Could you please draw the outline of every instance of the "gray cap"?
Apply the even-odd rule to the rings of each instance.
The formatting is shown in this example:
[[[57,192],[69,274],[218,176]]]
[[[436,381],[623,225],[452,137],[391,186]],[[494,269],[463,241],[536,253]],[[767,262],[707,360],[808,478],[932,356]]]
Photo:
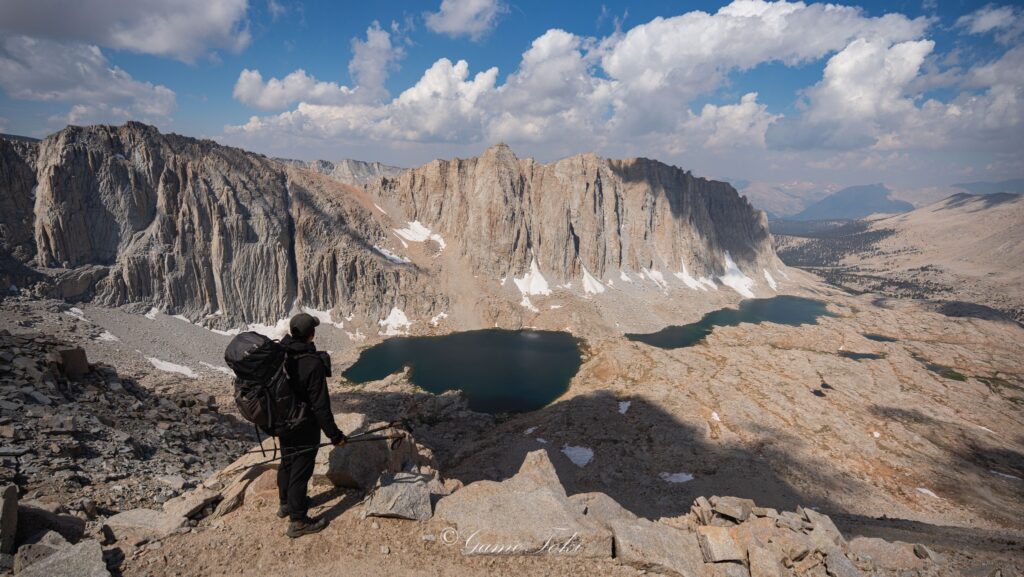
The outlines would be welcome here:
[[[291,318],[289,325],[291,335],[296,338],[307,338],[313,334],[315,327],[319,326],[320,320],[306,313],[299,313]]]

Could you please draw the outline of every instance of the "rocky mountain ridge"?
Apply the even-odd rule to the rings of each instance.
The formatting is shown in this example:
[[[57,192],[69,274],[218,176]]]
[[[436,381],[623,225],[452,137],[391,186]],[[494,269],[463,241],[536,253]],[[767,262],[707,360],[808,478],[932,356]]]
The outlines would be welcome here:
[[[328,176],[342,183],[358,186],[362,186],[383,178],[395,178],[404,173],[407,169],[400,167],[383,164],[375,161],[369,162],[350,159],[344,159],[332,162],[325,160],[306,161],[291,159],[277,158],[278,162],[299,168],[302,168]]]
[[[452,315],[464,326],[522,326],[536,307],[528,300],[560,290],[576,298],[602,293],[615,284],[645,284],[659,292],[730,285],[725,279],[741,278],[742,296],[780,266],[771,246],[765,217],[725,183],[704,180],[682,170],[649,159],[607,160],[586,153],[548,164],[518,158],[504,145],[489,148],[480,158],[435,161],[391,178],[392,167],[321,164],[308,169],[209,141],[159,133],[155,128],[131,121],[123,126],[69,127],[37,143],[0,140],[0,186],[9,191],[0,207],[0,249],[14,262],[4,267],[6,280],[19,287],[34,280],[14,265],[49,275],[48,294],[73,299],[89,299],[112,306],[139,303],[219,329],[254,323],[271,324],[304,306],[341,325],[341,318],[386,319],[385,332],[410,326],[408,319]],[[357,187],[337,181],[340,171],[367,180],[371,173],[382,175]]]

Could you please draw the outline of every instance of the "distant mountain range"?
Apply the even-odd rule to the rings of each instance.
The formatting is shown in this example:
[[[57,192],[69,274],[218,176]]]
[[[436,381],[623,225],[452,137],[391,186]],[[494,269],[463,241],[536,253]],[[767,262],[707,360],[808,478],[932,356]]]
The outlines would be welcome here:
[[[957,188],[973,194],[989,194],[1005,192],[1006,193],[1024,193],[1024,179],[1019,178],[995,182],[983,181],[953,184],[953,188]]]
[[[895,200],[890,197],[891,192],[884,184],[871,184],[844,188],[814,203],[790,218],[794,220],[807,220],[860,219],[875,213],[901,213],[915,209],[913,205],[905,201]]]
[[[892,296],[934,299],[952,302],[950,310],[972,310],[960,302],[990,307],[1024,322],[1024,294],[1020,289],[1024,280],[1024,270],[1017,264],[1024,261],[1024,197],[1018,194],[998,193],[979,195],[959,193],[932,204],[902,214],[873,218],[820,229],[786,233],[772,230],[779,256],[789,265],[809,269],[829,281],[856,291],[875,292]]]

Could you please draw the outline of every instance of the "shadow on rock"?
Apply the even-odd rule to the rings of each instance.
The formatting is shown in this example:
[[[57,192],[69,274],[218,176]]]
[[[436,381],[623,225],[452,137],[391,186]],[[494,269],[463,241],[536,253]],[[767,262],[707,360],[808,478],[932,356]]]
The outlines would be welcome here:
[[[626,412],[620,412],[622,399],[603,391],[564,399],[535,412],[501,416],[482,415],[458,408],[459,395],[448,393],[425,402],[450,404],[439,413],[423,409],[422,393],[349,391],[335,396],[335,409],[369,413],[372,420],[411,416],[417,440],[432,449],[444,475],[467,484],[479,480],[501,481],[514,476],[530,450],[545,449],[567,493],[604,492],[633,513],[651,519],[687,514],[696,496],[722,494],[752,499],[765,506],[792,510],[798,505],[818,507],[826,512],[839,509],[822,496],[844,485],[847,489],[858,481],[837,478],[824,463],[799,463],[786,449],[804,441],[776,430],[758,431],[763,441],[750,450],[719,438],[720,423],[708,423],[706,428],[690,426],[645,399],[631,398]],[[816,490],[814,495],[801,493],[778,474],[779,467],[792,471],[795,478],[810,479]],[[422,411],[408,416],[409,407]]]

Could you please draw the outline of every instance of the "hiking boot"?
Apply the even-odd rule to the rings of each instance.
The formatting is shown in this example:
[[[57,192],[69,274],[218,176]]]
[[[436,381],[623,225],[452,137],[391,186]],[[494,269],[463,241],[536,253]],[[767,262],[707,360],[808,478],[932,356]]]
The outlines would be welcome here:
[[[281,503],[277,512],[277,517],[283,519],[289,517],[290,513],[290,509],[287,503]]]
[[[299,520],[292,520],[289,525],[286,535],[291,538],[297,538],[305,535],[317,533],[323,530],[327,525],[327,519],[321,518],[316,520],[306,517],[305,519]]]

